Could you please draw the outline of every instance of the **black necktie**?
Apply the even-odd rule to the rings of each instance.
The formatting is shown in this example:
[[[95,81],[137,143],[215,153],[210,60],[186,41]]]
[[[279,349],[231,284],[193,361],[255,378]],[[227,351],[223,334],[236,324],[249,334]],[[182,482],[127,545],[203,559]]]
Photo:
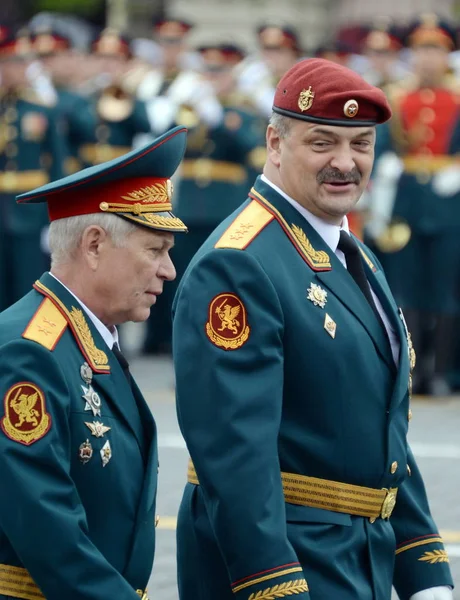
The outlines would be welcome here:
[[[134,381],[132,378],[129,368],[129,363],[120,350],[117,344],[114,344],[112,350],[120,365],[132,391],[135,403],[139,415],[140,431],[141,439],[140,448],[145,462],[147,459],[147,452],[149,445],[149,439],[151,436],[148,431],[146,422],[142,418],[143,410],[146,410],[146,406],[139,406],[144,402],[136,393],[135,389],[133,386]]]
[[[131,387],[131,375],[129,369],[129,363],[121,352],[117,344],[114,344],[112,350],[118,361],[128,382]]]
[[[346,259],[347,269],[350,274],[358,286],[373,310],[379,322],[385,331],[386,331],[380,315],[374,301],[371,291],[369,283],[366,276],[360,250],[357,244],[352,237],[343,230],[341,230],[338,248],[340,250],[344,253]]]

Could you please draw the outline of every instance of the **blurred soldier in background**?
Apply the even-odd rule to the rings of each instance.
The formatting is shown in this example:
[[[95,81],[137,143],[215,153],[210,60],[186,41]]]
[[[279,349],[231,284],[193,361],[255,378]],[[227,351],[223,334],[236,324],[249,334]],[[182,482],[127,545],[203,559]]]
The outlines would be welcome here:
[[[350,45],[340,40],[334,40],[326,44],[320,45],[315,52],[315,57],[326,59],[343,66],[350,68],[350,60],[353,54],[353,50]]]
[[[31,38],[22,32],[16,36],[9,32],[0,43],[0,256],[2,268],[0,274],[0,309],[4,309],[28,291],[35,280],[48,267],[48,257],[41,249],[41,235],[48,222],[46,206],[35,204],[27,214],[21,211],[14,200],[16,195],[63,176],[62,163],[66,156],[65,141],[59,129],[58,111],[55,106],[45,104],[44,97],[39,92],[42,81],[36,80],[31,81],[29,68],[33,61]]]
[[[92,43],[92,55],[88,60],[94,75],[87,87],[91,92],[84,106],[73,112],[72,117],[70,144],[77,153],[82,166],[86,167],[119,157],[131,150],[134,138],[139,132],[150,132],[150,126],[143,103],[136,100],[129,91],[124,88],[123,79],[130,68],[129,60],[131,55],[128,39],[114,30],[106,29]]]
[[[250,98],[255,108],[264,119],[266,124],[271,113],[276,85],[286,71],[298,61],[302,53],[298,36],[293,27],[268,24],[262,24],[257,31],[259,51],[258,55],[249,57],[241,63],[237,71],[238,75],[238,87],[241,92]]]
[[[81,96],[75,92],[78,87],[88,59],[83,53],[75,51],[72,47],[72,40],[47,25],[37,28],[33,36],[33,47],[36,55],[49,75],[56,95],[58,109],[61,117],[63,134],[68,141],[69,155],[64,164],[65,174],[72,174],[81,169],[81,163],[78,157],[78,145],[76,141],[80,136],[78,115],[81,110],[85,110],[86,102]]]
[[[412,50],[414,76],[387,88],[394,112],[392,121],[380,129],[376,149],[377,161],[372,189],[371,221],[367,230],[381,251],[395,254],[381,255],[396,298],[404,310],[419,358],[414,380],[414,392],[444,395],[451,391],[447,379],[455,337],[454,320],[459,311],[460,251],[460,173],[458,159],[453,156],[460,151],[460,140],[453,133],[459,125],[460,86],[458,81],[449,73],[448,64],[449,53],[455,48],[455,35],[449,25],[428,14],[409,27],[406,43]],[[394,153],[402,157],[400,162]]]
[[[410,74],[409,68],[400,59],[400,52],[403,47],[403,41],[400,30],[394,25],[387,21],[378,23],[370,29],[364,40],[362,49],[364,56],[368,59],[369,67],[365,72],[363,76],[368,82],[386,91],[387,86],[401,80]]]
[[[190,85],[194,85],[198,78],[197,74],[186,67],[188,63],[187,57],[190,53],[187,44],[187,36],[193,24],[180,19],[170,19],[155,22],[154,29],[154,37],[161,50],[161,63],[157,68],[149,70],[140,82],[136,91],[137,98],[146,103],[148,113],[154,134],[160,134],[165,131],[174,120],[178,108],[182,103],[184,94],[186,94]],[[136,145],[146,141],[145,136],[139,136],[136,141]]]
[[[179,281],[192,257],[215,227],[237,207],[239,193],[247,189],[249,172],[260,171],[265,159],[264,135],[259,126],[258,119],[245,96],[236,87],[235,70],[244,56],[243,50],[234,44],[211,44],[198,48],[203,60],[203,71],[197,77],[195,85],[188,88],[188,98],[183,97],[183,103],[176,112],[175,123],[186,125],[189,129],[188,143],[180,175],[181,179],[175,209],[178,215],[189,219],[189,233],[181,240],[177,239],[172,253]],[[161,299],[164,310],[160,310],[160,302],[148,323],[148,332],[144,350],[149,353],[169,351],[171,340],[171,305],[176,286],[171,286],[168,294]]]

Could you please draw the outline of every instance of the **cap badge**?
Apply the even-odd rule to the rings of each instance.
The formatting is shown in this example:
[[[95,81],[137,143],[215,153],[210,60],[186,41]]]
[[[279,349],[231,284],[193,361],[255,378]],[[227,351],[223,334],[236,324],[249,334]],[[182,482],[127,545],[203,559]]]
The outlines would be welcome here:
[[[313,104],[313,100],[315,96],[314,92],[312,90],[311,86],[309,86],[308,90],[304,89],[300,92],[298,100],[298,106],[302,112],[309,110]]]
[[[357,101],[353,99],[351,99],[346,102],[344,106],[344,115],[350,118],[354,118],[357,115],[359,110],[359,106]]]

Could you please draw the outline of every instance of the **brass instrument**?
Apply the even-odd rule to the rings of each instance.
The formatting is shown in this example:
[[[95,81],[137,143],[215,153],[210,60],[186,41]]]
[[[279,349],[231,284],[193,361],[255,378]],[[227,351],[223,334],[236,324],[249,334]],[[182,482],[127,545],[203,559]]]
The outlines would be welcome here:
[[[374,240],[375,245],[381,252],[388,253],[394,253],[399,251],[406,247],[410,240],[411,236],[411,230],[408,224],[401,219],[393,219],[388,225],[382,233],[377,236]]]
[[[135,102],[134,97],[130,94],[119,84],[111,84],[103,90],[97,101],[97,112],[102,119],[109,122],[120,122],[128,118],[133,112]]]

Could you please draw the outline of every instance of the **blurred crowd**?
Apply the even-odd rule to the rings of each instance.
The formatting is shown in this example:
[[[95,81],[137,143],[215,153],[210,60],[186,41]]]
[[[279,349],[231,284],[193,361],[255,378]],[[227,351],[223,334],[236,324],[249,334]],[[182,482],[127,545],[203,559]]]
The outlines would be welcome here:
[[[154,355],[171,352],[171,307],[175,289],[190,260],[210,232],[243,201],[265,161],[265,134],[277,81],[296,61],[311,56],[323,57],[354,69],[387,93],[395,113],[390,123],[378,129],[375,169],[370,187],[350,219],[352,229],[372,247],[383,265],[398,303],[402,306],[419,357],[414,376],[414,392],[444,396],[460,388],[460,346],[458,339],[460,317],[460,58],[456,26],[433,15],[424,15],[405,27],[386,18],[362,28],[352,44],[339,38],[305,53],[294,26],[264,23],[254,32],[257,51],[249,53],[229,38],[193,48],[187,43],[193,24],[176,17],[153,22],[150,38],[131,39],[123,32],[106,29],[91,38],[85,49],[67,27],[59,27],[59,22],[35,20],[21,28],[0,24],[0,310],[21,297],[49,265],[46,210],[43,205],[20,207],[14,201],[16,195],[65,175],[117,157],[159,135],[175,125],[185,125],[189,131],[186,155],[175,182],[174,211],[189,226],[189,234],[179,237],[172,252],[177,271],[176,284],[166,286],[147,325],[141,351]]]

